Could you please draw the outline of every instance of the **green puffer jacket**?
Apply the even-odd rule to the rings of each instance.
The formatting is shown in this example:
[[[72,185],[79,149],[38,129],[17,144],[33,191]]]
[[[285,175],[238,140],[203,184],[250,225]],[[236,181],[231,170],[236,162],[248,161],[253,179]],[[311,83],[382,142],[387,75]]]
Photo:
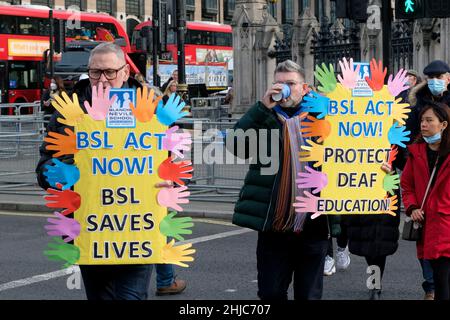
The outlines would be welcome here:
[[[264,149],[263,155],[271,159],[271,139],[278,140],[277,149],[272,151],[278,153],[279,160],[279,168],[276,174],[270,175],[265,175],[261,174],[261,169],[265,167],[270,167],[270,164],[262,164],[259,155],[259,140],[262,136],[258,136],[258,155],[256,163],[250,164],[249,169],[244,181],[244,185],[240,191],[239,198],[235,206],[233,218],[232,222],[237,225],[259,231],[271,231],[274,217],[275,204],[277,203],[277,199],[279,180],[281,176],[283,159],[283,149],[282,124],[274,111],[267,108],[261,102],[257,102],[234,126],[234,130],[242,129],[244,132],[249,129],[253,129],[257,131],[260,129],[267,129],[267,153]],[[330,220],[326,216],[320,216],[312,221],[308,215],[302,233],[305,233],[314,238],[328,238],[329,235],[336,236],[340,233],[340,222],[337,216],[330,216]],[[244,143],[237,134],[234,138],[234,150],[229,150],[237,156],[237,146],[239,142]],[[249,158],[249,139],[245,139],[245,143],[246,151],[245,158]],[[327,223],[328,219],[331,223],[329,228]],[[271,129],[277,129],[276,133],[272,132]],[[228,142],[226,147],[231,148]],[[277,135],[272,139],[272,134]]]

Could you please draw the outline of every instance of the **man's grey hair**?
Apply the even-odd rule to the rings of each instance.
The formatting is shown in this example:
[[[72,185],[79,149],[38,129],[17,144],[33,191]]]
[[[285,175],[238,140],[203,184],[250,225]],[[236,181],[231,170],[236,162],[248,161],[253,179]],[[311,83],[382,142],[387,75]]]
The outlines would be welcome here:
[[[302,67],[293,61],[291,60],[287,60],[278,64],[275,69],[274,74],[281,72],[294,72],[298,73],[301,77],[303,79],[305,79],[305,73]]]
[[[123,51],[119,45],[109,42],[105,42],[96,46],[90,53],[89,62],[88,62],[89,67],[91,65],[91,61],[94,55],[99,54],[105,54],[114,53],[124,64],[126,61],[125,56]]]

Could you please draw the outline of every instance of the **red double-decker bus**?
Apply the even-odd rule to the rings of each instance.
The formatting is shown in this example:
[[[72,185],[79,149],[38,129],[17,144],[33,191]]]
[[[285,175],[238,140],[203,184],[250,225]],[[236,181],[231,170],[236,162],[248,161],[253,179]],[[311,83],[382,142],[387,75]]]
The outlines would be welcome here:
[[[186,27],[185,46],[185,50],[186,80],[188,85],[204,85],[209,92],[221,90],[226,88],[233,70],[233,66],[232,59],[233,55],[232,40],[232,30],[231,25],[221,24],[214,22],[192,21],[187,21]],[[172,71],[177,68],[177,49],[175,32],[169,29],[167,37],[167,51],[163,52],[159,62],[158,73],[161,79],[161,83],[165,82],[171,75]],[[139,54],[145,53],[148,42],[152,52],[151,21],[146,21],[136,26],[132,35],[131,46],[132,52]],[[148,65],[146,72],[148,81],[152,81],[152,68],[148,62],[144,69]],[[144,72],[141,64],[141,72]]]
[[[49,48],[50,23],[49,14],[49,8],[28,6],[0,5],[0,103],[32,102],[40,99],[40,85],[44,76],[43,69],[44,51]],[[128,37],[123,27],[115,18],[105,14],[101,14],[53,10],[53,18],[64,22],[66,42],[81,38],[95,40],[116,40],[122,38],[121,42],[124,52],[130,53],[131,49]],[[99,39],[98,30],[107,31],[109,37],[105,39]],[[127,60],[132,64],[127,54]],[[137,70],[133,63],[132,67]]]

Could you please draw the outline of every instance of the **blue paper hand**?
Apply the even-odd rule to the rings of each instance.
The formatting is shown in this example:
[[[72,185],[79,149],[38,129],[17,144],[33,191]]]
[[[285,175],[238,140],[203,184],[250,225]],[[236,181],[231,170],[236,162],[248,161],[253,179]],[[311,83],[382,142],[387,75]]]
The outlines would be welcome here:
[[[80,178],[80,173],[77,167],[73,165],[69,165],[64,163],[57,159],[53,159],[53,163],[56,164],[52,166],[48,165],[44,165],[47,170],[44,174],[48,182],[52,187],[56,187],[57,182],[62,184],[62,190],[66,190],[71,188]]]
[[[328,107],[330,99],[317,93],[318,92],[311,91],[312,96],[306,95],[304,96],[303,101],[300,106],[304,108],[301,110],[310,113],[318,113],[320,114],[316,117],[319,119],[324,118],[328,113]]]
[[[181,118],[189,114],[188,112],[182,112],[183,107],[184,109],[185,103],[180,101],[180,97],[176,93],[172,93],[165,105],[164,106],[161,100],[159,103],[156,112],[157,117],[160,123],[169,126],[176,121]]]
[[[407,127],[403,126],[399,126],[397,122],[395,122],[393,126],[390,129],[388,133],[388,137],[390,144],[395,144],[401,147],[405,148],[407,146],[402,142],[407,142],[411,139],[407,136],[410,134],[410,131],[405,131]]]

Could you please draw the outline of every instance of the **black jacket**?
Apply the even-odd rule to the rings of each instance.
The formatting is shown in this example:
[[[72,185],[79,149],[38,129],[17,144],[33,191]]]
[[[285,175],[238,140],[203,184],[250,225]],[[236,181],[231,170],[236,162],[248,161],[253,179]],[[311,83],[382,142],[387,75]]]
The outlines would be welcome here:
[[[40,187],[46,190],[47,188],[51,187],[48,183],[43,174],[45,171],[45,165],[52,165],[52,156],[56,151],[52,151],[46,150],[47,143],[44,141],[40,147],[40,159],[36,167],[37,181]],[[92,99],[92,91],[89,79],[85,79],[78,82],[73,88],[73,92],[77,94],[79,100],[80,106],[85,113],[87,112],[84,106],[84,101],[88,101],[91,105]],[[65,135],[64,129],[67,127],[74,131],[74,128],[65,125],[58,122],[57,118],[62,116],[59,112],[55,110],[46,129],[48,137],[48,132],[56,132]],[[127,82],[123,87],[138,88],[142,87],[138,81],[130,77]],[[68,164],[74,164],[73,155],[65,155],[57,159]]]

